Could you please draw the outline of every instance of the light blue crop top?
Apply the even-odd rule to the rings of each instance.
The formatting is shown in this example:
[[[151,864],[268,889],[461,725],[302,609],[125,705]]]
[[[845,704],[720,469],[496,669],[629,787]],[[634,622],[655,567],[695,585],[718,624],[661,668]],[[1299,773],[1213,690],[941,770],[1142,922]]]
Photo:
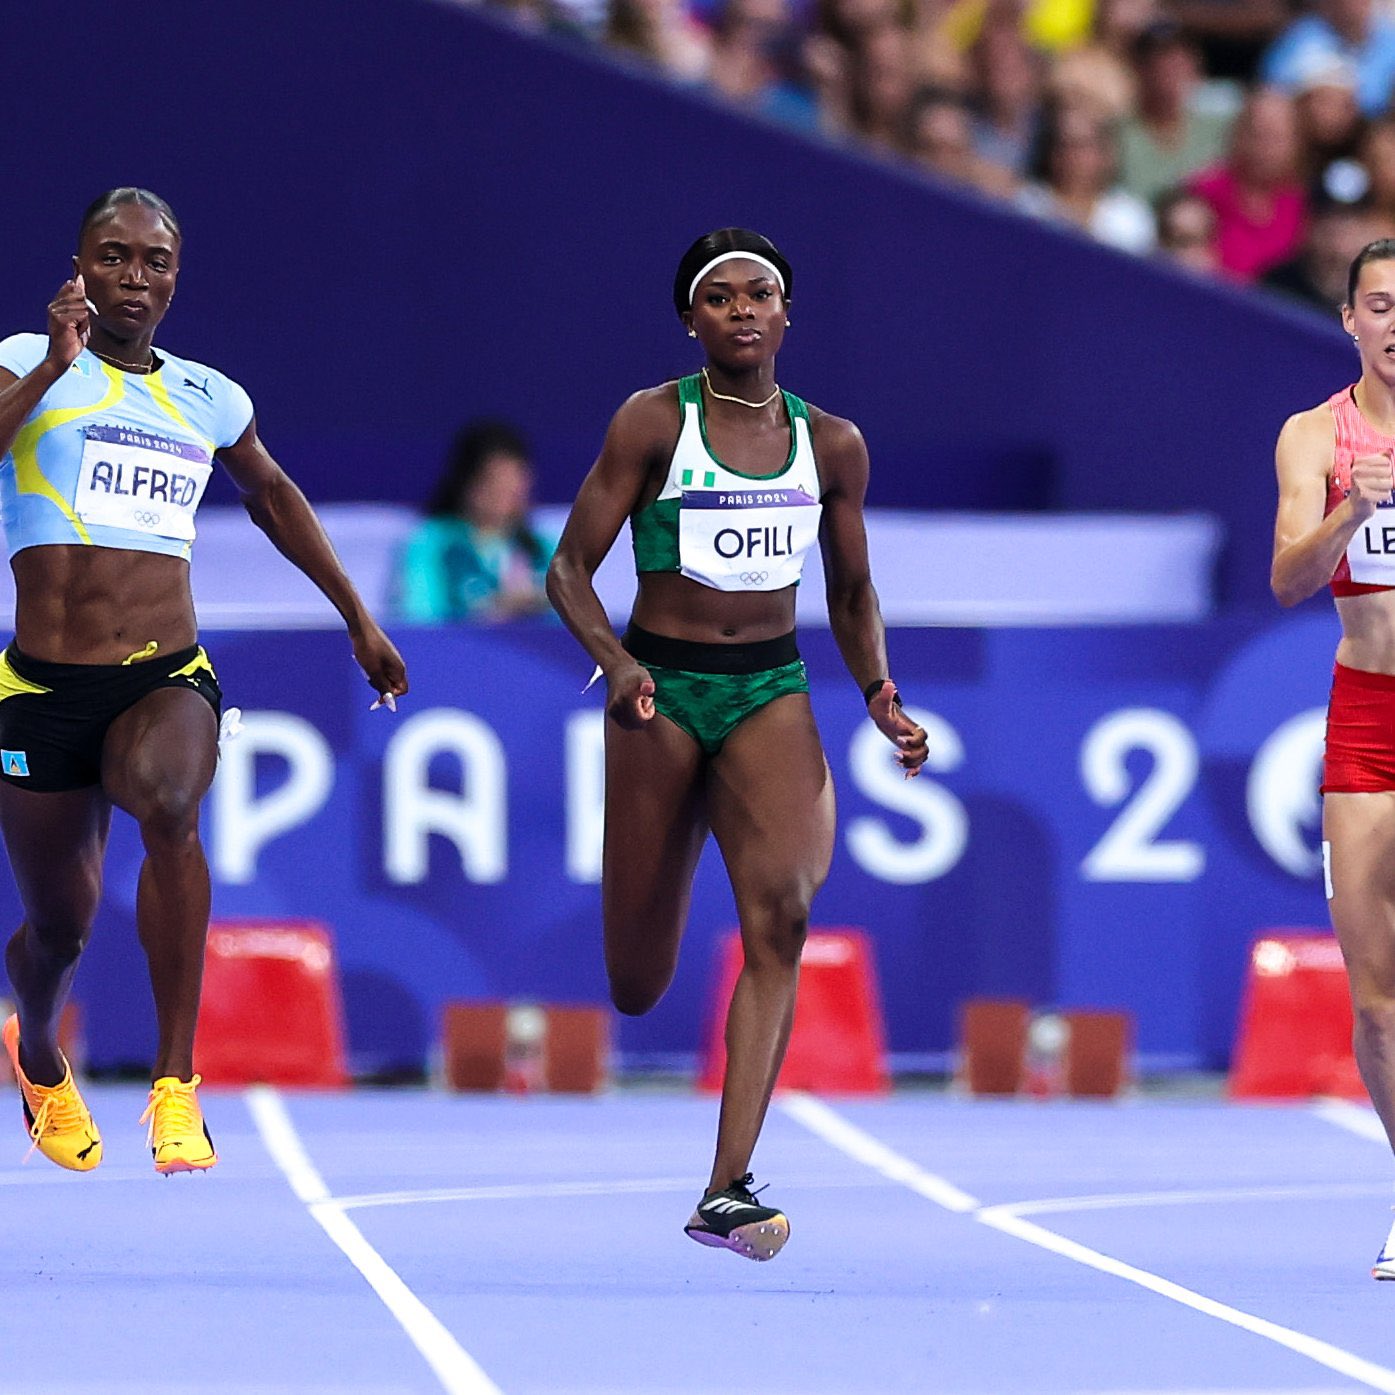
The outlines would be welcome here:
[[[254,408],[245,390],[217,371],[159,350],[161,368],[148,376],[121,372],[85,349],[25,420],[9,452],[0,461],[0,516],[10,557],[28,547],[55,544],[87,545],[187,556],[195,536],[194,515],[212,469],[214,452],[237,442],[252,419]],[[49,350],[46,334],[17,334],[0,342],[0,365],[21,378],[38,366]]]

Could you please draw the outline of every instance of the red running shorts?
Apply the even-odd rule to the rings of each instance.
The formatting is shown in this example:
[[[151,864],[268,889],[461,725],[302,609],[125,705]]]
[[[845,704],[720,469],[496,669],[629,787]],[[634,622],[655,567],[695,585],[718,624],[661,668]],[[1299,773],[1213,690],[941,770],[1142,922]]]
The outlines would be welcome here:
[[[1322,793],[1365,793],[1395,790],[1395,676],[1358,670],[1337,664],[1334,669],[1328,712]]]

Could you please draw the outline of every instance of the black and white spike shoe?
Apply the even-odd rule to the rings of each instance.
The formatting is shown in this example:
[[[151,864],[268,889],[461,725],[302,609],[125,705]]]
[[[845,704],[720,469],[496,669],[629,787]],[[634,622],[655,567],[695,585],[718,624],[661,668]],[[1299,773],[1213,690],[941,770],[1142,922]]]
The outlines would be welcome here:
[[[748,1173],[723,1189],[704,1196],[685,1228],[687,1234],[701,1244],[729,1249],[752,1260],[765,1261],[775,1258],[789,1238],[790,1224],[782,1212],[759,1204],[749,1187],[754,1178]]]

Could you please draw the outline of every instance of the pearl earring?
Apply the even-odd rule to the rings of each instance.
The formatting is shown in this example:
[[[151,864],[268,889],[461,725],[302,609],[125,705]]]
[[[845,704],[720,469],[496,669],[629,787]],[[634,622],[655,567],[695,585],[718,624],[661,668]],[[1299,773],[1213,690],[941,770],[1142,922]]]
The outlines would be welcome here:
[[[785,322],[785,327],[791,327],[791,321],[787,318]]]
[[[687,332],[689,337],[694,339],[697,337],[695,329],[690,328]]]

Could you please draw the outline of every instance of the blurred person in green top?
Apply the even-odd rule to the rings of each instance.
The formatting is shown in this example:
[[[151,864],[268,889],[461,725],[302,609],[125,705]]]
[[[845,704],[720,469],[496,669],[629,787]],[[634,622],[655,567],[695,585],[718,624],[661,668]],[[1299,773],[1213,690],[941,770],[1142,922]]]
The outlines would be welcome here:
[[[503,422],[479,421],[466,425],[454,439],[439,481],[425,509],[426,516],[405,543],[396,572],[396,611],[401,618],[414,623],[490,622],[543,613],[550,609],[542,586],[556,540],[542,536],[529,522],[533,471],[526,442],[514,428]]]

